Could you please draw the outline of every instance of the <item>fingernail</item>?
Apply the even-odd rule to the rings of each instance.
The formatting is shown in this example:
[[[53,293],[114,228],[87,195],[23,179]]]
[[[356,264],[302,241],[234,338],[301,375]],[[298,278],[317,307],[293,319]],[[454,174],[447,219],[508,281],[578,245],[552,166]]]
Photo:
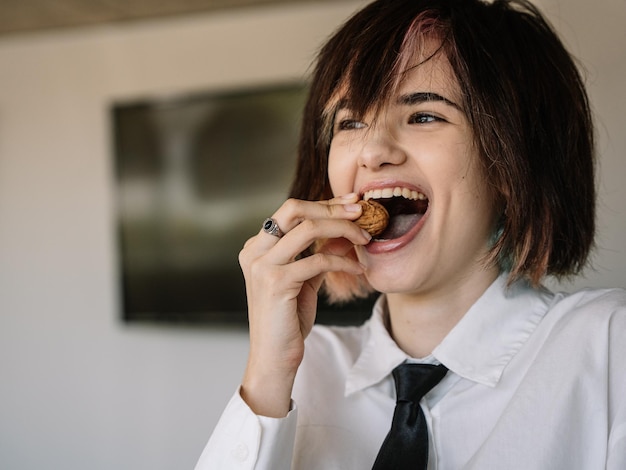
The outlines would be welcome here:
[[[362,209],[360,205],[358,204],[347,204],[343,206],[345,211],[348,212],[360,212]]]
[[[361,229],[361,230],[363,234],[366,238],[367,240],[371,240],[372,239],[372,235],[370,233],[363,229]]]
[[[346,200],[351,200],[358,196],[357,195],[358,194],[354,193],[355,192],[351,193],[341,196],[341,199]]]

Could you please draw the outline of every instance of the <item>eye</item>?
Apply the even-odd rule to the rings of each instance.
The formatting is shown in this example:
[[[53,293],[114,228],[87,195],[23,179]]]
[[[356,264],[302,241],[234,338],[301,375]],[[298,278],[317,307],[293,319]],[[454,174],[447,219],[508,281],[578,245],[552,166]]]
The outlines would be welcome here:
[[[352,130],[361,129],[367,127],[366,124],[360,121],[351,119],[344,119],[337,122],[336,126],[336,130],[340,131],[343,130]]]
[[[433,114],[423,112],[419,112],[411,115],[408,122],[410,124],[428,124],[430,123],[444,121],[443,119]]]

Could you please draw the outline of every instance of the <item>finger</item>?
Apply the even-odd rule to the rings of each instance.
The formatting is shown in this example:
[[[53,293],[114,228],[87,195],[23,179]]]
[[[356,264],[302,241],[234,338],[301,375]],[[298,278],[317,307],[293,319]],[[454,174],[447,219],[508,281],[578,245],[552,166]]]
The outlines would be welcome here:
[[[335,238],[322,241],[317,247],[316,251],[318,252],[327,253],[339,256],[344,256],[348,254],[354,248],[354,244],[344,238]]]
[[[277,221],[285,233],[290,231],[304,221],[310,219],[316,220],[323,219],[338,219],[353,220],[359,217],[362,211],[362,207],[356,203],[355,195],[351,194],[347,198],[341,197],[323,201],[308,201],[293,199],[287,200],[276,212],[272,217]]]
[[[367,232],[348,220],[311,219],[307,219],[285,235],[281,241],[280,249],[275,249],[269,250],[265,256],[268,262],[274,264],[286,264],[294,261],[297,256],[312,245],[316,241],[322,239],[345,239],[349,245],[367,245],[371,240],[371,235]]]
[[[361,198],[357,193],[350,193],[340,196],[334,197],[328,200],[324,201],[319,201],[327,204],[346,204],[355,203]]]
[[[271,286],[285,286],[289,284],[294,285],[294,292],[299,291],[302,283],[309,281],[324,273],[331,272],[343,272],[354,275],[360,275],[365,273],[365,267],[356,260],[346,256],[338,256],[326,253],[317,253],[281,267],[280,269],[271,269]],[[268,270],[263,273],[269,274]],[[263,268],[259,263],[258,267]]]
[[[283,235],[278,236],[267,233],[271,227],[269,223],[265,226],[267,220],[272,220],[282,233],[285,234],[292,230],[306,220],[334,219],[355,220],[361,215],[362,207],[356,203],[358,196],[355,192],[347,195],[335,198],[325,201],[309,201],[294,199],[289,199],[272,215],[271,219],[266,219],[259,233],[264,242],[266,249],[276,244]]]

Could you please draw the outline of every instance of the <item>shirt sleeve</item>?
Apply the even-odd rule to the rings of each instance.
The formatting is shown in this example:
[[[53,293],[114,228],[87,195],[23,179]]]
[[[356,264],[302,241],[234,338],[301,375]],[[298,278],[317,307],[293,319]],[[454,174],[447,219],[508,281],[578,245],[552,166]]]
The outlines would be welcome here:
[[[612,316],[609,340],[609,350],[611,356],[609,362],[609,410],[616,410],[610,414],[612,420],[608,443],[607,470],[619,470],[626,469],[626,367],[626,344],[623,339],[626,332],[626,295],[621,290],[622,296],[617,298],[616,303],[618,312]]]
[[[297,410],[293,402],[288,417],[278,419],[260,416],[256,415],[241,398],[239,388],[226,407],[209,441],[201,455],[194,470],[263,470],[268,469],[289,470],[291,466],[297,419]]]

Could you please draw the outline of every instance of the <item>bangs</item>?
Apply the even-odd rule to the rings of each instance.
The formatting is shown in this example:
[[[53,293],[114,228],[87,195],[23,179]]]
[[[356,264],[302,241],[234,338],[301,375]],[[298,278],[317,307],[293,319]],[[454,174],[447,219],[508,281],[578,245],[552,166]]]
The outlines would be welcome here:
[[[420,12],[415,17],[406,11],[406,4],[401,10],[393,9],[393,2],[389,2],[389,8],[384,7],[384,15],[380,10],[372,21],[368,21],[368,28],[381,30],[373,39],[361,39],[366,33],[355,35],[337,45],[339,49],[333,48],[333,54],[339,57],[352,57],[342,69],[343,73],[334,80],[335,87],[328,94],[329,98],[323,105],[322,120],[323,118],[322,140],[328,144],[332,138],[332,131],[335,114],[339,108],[348,107],[356,119],[361,119],[370,111],[374,116],[384,106],[394,94],[402,81],[405,74],[411,69],[427,61],[442,51],[446,53],[446,46],[450,28],[447,20],[442,19],[442,13],[438,10],[428,10]],[[347,25],[359,22],[357,17],[352,19]],[[438,44],[434,51],[427,46]],[[356,23],[353,28],[360,28]]]

